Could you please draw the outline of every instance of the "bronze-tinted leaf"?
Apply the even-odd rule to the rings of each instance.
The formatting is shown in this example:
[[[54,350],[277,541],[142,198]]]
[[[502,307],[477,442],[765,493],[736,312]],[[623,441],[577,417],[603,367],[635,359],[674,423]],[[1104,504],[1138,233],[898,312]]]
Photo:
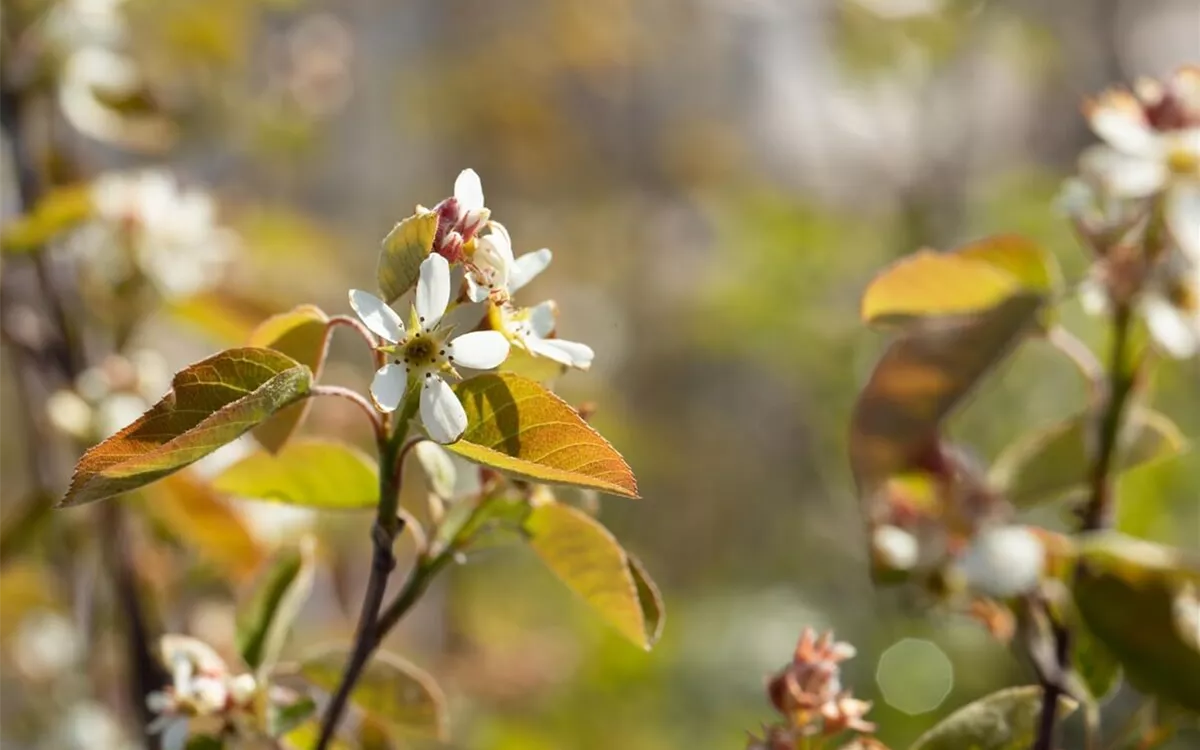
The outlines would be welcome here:
[[[225,445],[308,393],[312,380],[310,370],[284,355],[268,349],[245,348],[228,350],[190,366],[175,375],[172,390],[138,420],[85,453],[79,461],[62,506],[77,505],[113,497],[148,484],[169,475]]]
[[[248,346],[274,349],[287,355],[312,371],[314,380],[319,377],[326,355],[329,335],[328,316],[319,308],[313,305],[301,305],[288,312],[271,317],[261,323],[249,337]],[[310,402],[305,399],[282,410],[254,429],[254,437],[264,448],[273,453],[278,452],[298,427],[307,413]]]
[[[630,468],[621,455],[568,404],[538,383],[510,373],[480,375],[454,387],[464,406],[469,425],[461,440],[445,447],[464,458],[520,478],[542,483],[578,486],[632,498],[638,497],[637,484]]]
[[[901,333],[888,347],[876,365],[854,408],[850,432],[851,465],[862,496],[867,496],[889,477],[912,468],[916,457],[937,439],[941,423],[991,370],[1004,360],[1034,325],[1045,298],[1039,295],[1019,294],[984,312],[972,315],[925,320]]]

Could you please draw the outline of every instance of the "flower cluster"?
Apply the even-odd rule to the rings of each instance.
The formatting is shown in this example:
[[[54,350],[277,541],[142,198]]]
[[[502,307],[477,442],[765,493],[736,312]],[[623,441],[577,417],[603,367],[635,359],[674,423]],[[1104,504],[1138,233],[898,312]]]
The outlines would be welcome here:
[[[146,350],[140,350],[128,356],[112,355],[99,364],[88,368],[77,377],[73,389],[62,389],[51,395],[46,404],[47,413],[53,425],[64,433],[88,443],[92,443],[107,438],[138,418],[170,385],[169,371],[160,354]]]
[[[432,210],[418,206],[418,215],[436,215],[437,224],[429,254],[421,263],[408,323],[385,301],[363,290],[350,290],[350,305],[367,328],[384,341],[376,349],[386,360],[375,376],[370,389],[376,406],[386,413],[400,408],[408,394],[419,388],[419,414],[429,436],[439,443],[454,443],[467,429],[467,415],[449,383],[466,377],[458,368],[473,371],[500,368],[514,347],[567,368],[590,368],[594,353],[587,345],[555,338],[557,307],[550,301],[528,308],[515,307],[511,296],[544,270],[553,258],[548,248],[514,257],[509,231],[491,219],[477,174],[468,168],[457,177],[454,195],[438,203]],[[476,329],[459,334],[458,328]]]
[[[194,732],[207,733],[220,729],[236,719],[238,715],[251,713],[259,685],[252,674],[233,674],[225,662],[209,645],[193,638],[177,635],[166,635],[161,639],[159,656],[171,674],[172,682],[166,689],[150,693],[147,697],[147,706],[157,717],[147,730],[153,733],[161,733],[163,750],[185,747],[187,738]]]
[[[1141,80],[1130,90],[1110,90],[1088,104],[1085,110],[1092,128],[1103,142],[1082,154],[1081,177],[1068,183],[1063,206],[1072,214],[1081,233],[1098,254],[1098,261],[1080,293],[1086,309],[1098,315],[1115,304],[1134,306],[1144,318],[1155,341],[1164,352],[1176,358],[1190,358],[1200,351],[1200,67],[1185,67],[1165,81]]]
[[[106,173],[91,185],[91,198],[95,220],[73,239],[76,252],[114,287],[140,272],[164,297],[173,298],[188,296],[215,285],[236,253],[238,239],[232,230],[218,223],[215,201],[203,190],[181,187],[173,175],[163,170],[150,169],[129,173]]]
[[[872,704],[854,698],[851,691],[843,688],[839,665],[857,653],[851,644],[834,640],[832,632],[818,636],[806,627],[795,650],[792,661],[768,682],[768,695],[773,706],[785,718],[782,723],[766,727],[762,738],[752,738],[747,750],[794,750],[799,747],[810,747],[812,737],[830,741],[847,732],[858,735],[844,748],[887,749],[871,736],[876,726],[864,718]]]

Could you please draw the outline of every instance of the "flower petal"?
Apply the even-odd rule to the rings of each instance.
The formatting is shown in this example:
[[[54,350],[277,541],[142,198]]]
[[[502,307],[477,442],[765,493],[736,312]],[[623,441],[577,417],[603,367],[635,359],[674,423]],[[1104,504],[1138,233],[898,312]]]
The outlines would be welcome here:
[[[474,257],[474,263],[482,269],[492,271],[494,275],[493,281],[498,285],[507,286],[510,274],[515,263],[511,247],[511,241],[506,233],[500,232],[493,232],[479,239]]]
[[[445,258],[437,254],[432,254],[421,263],[414,304],[420,323],[424,329],[430,329],[437,325],[445,311],[449,301],[450,291],[450,279],[449,264]]]
[[[471,273],[466,276],[468,299],[473,303],[480,303],[488,299],[489,295],[489,291],[487,287],[478,283],[475,278],[475,274]]]
[[[1106,94],[1102,99],[1091,106],[1086,113],[1092,129],[1100,138],[1122,153],[1141,156],[1158,157],[1162,155],[1162,144],[1147,120],[1140,104],[1128,91],[1114,91]]]
[[[405,330],[402,320],[398,314],[382,300],[367,292],[360,290],[352,289],[349,293],[350,305],[362,322],[374,333],[390,343],[397,343],[404,338]]]
[[[454,358],[454,364],[473,369],[490,369],[498,366],[508,357],[510,346],[508,339],[498,331],[475,331],[457,337],[449,343],[448,349]]]
[[[528,322],[533,333],[537,337],[546,338],[553,334],[557,326],[557,306],[554,301],[548,300],[528,309]]]
[[[421,385],[420,412],[424,426],[431,439],[439,443],[446,444],[454,442],[465,432],[467,425],[467,416],[457,396],[441,377],[435,374],[428,374]]]
[[[1143,302],[1142,311],[1151,335],[1167,354],[1178,359],[1186,359],[1195,355],[1200,347],[1200,320],[1192,317],[1159,295],[1148,295]]]
[[[1149,196],[1161,190],[1170,175],[1167,165],[1160,160],[1127,154],[1105,146],[1094,146],[1084,151],[1080,159],[1081,171],[1096,178],[1108,193],[1118,197],[1137,198]]]
[[[370,390],[377,407],[384,412],[394,411],[402,401],[407,387],[408,377],[407,368],[401,364],[390,363],[376,371]]]
[[[509,278],[509,292],[515,292],[525,286],[534,278],[544,271],[552,259],[552,253],[547,247],[536,251],[525,254],[515,259]]]
[[[534,354],[580,370],[585,370],[589,369],[594,358],[594,351],[588,346],[582,343],[558,339],[547,339],[531,337],[524,341],[529,350]]]
[[[463,210],[467,211],[483,209],[485,204],[481,181],[477,173],[472,169],[462,170],[456,179],[454,187],[454,196]]]
[[[189,719],[185,717],[179,717],[166,724],[162,732],[160,743],[162,750],[182,750],[186,747],[190,732],[189,725]]]
[[[1172,187],[1166,199],[1165,219],[1179,248],[1192,264],[1200,265],[1200,183],[1192,182],[1180,182]]]

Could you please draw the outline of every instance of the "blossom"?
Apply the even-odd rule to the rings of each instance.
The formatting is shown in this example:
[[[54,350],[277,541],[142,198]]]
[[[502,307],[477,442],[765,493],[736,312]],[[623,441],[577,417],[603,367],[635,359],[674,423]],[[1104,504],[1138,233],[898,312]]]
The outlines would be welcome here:
[[[177,297],[193,294],[216,283],[233,255],[236,245],[236,235],[216,222],[216,207],[211,195],[201,190],[181,188],[171,174],[162,170],[147,170],[133,173],[109,173],[97,179],[91,188],[92,200],[99,223],[96,234],[85,239],[84,253],[101,266],[111,263],[113,248],[125,248],[142,273],[166,296]]]
[[[478,370],[495,368],[507,358],[510,347],[508,340],[500,333],[493,331],[476,331],[455,336],[451,325],[443,321],[450,300],[450,275],[448,262],[441,255],[431,254],[421,265],[409,327],[405,326],[399,315],[380,299],[362,290],[350,290],[350,304],[367,328],[388,343],[378,348],[387,355],[390,361],[377,371],[371,386],[371,393],[377,407],[384,412],[394,411],[404,399],[410,380],[419,383],[419,408],[422,421],[431,438],[440,443],[451,443],[458,439],[468,426],[464,409],[445,378],[461,378],[455,365]]]
[[[974,538],[958,563],[967,585],[973,590],[991,597],[1006,598],[1032,591],[1040,582],[1047,565],[1047,553],[1044,543],[1030,530],[1019,526],[1005,526],[983,530]]]
[[[585,344],[552,337],[557,323],[557,306],[551,301],[547,301],[530,308],[517,308],[507,304],[495,307],[495,313],[499,320],[499,328],[513,343],[535,356],[544,357],[560,364],[580,370],[589,370],[594,358],[594,351]]]
[[[159,643],[159,657],[171,673],[172,682],[165,690],[151,692],[146,698],[147,706],[157,717],[147,729],[153,733],[161,733],[164,750],[183,747],[195,723],[222,725],[226,716],[250,708],[258,687],[252,674],[232,674],[225,662],[210,646],[196,639],[179,635],[165,635]]]
[[[1081,159],[1084,171],[1098,178],[1108,192],[1120,197],[1141,198],[1163,193],[1165,222],[1183,252],[1195,262],[1200,262],[1200,67],[1183,67],[1164,83],[1145,80],[1140,82],[1133,92],[1112,89],[1086,105],[1086,113],[1093,130],[1105,143],[1088,150]]]

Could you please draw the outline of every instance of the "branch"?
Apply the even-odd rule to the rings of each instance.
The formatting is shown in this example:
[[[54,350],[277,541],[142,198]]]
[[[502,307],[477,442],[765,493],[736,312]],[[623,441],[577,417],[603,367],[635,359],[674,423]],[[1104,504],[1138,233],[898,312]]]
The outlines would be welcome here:
[[[371,423],[377,442],[381,444],[386,440],[385,428],[377,410],[365,397],[353,390],[342,386],[330,385],[315,385],[310,392],[312,396],[338,397],[348,400],[356,404],[366,415]]]
[[[380,446],[380,493],[376,520],[372,530],[373,554],[371,567],[351,654],[341,679],[322,720],[320,734],[314,750],[326,750],[347,707],[351,693],[378,643],[375,637],[375,623],[383,604],[389,577],[396,565],[393,547],[395,539],[406,524],[398,514],[403,462],[408,453],[422,438],[403,442],[407,432],[407,418],[415,408],[417,391],[413,391],[407,399],[396,431],[391,439],[382,439]]]

